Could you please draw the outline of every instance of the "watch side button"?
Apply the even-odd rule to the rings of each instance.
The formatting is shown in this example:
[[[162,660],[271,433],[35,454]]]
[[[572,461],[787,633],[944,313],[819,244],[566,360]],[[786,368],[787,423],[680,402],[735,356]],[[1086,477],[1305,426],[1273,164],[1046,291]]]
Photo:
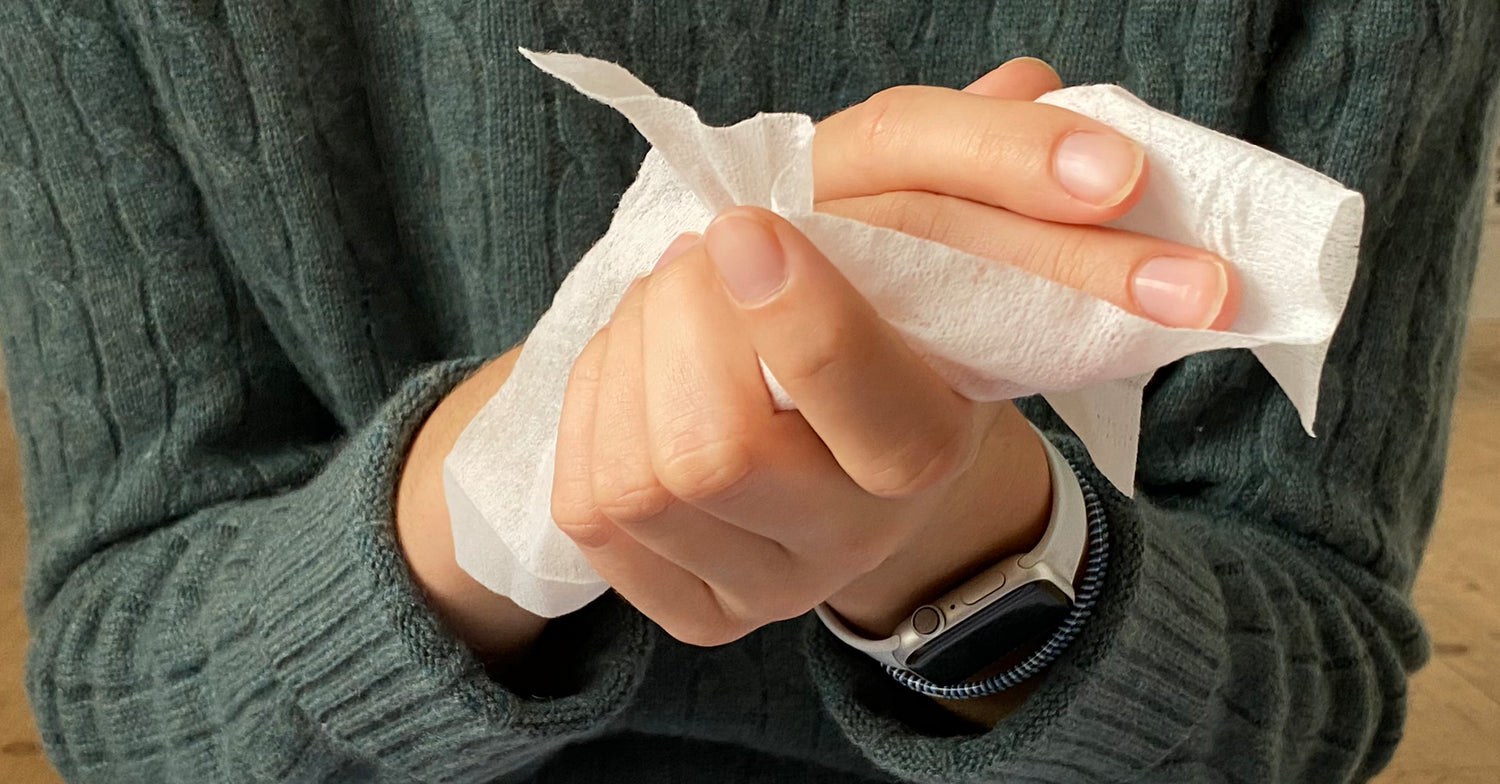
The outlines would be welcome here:
[[[977,604],[988,596],[1004,587],[1006,577],[1002,574],[994,574],[992,580],[982,580],[970,585],[964,586],[960,593],[960,600],[967,605]]]
[[[941,625],[942,617],[938,610],[930,606],[925,606],[918,609],[912,616],[912,626],[919,634],[928,635],[936,631]]]

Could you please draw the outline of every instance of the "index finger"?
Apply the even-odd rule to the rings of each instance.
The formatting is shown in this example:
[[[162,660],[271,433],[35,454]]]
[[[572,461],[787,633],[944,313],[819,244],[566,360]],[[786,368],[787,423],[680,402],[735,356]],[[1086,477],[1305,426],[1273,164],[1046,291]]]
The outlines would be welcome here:
[[[817,125],[813,147],[815,202],[906,190],[926,191],[967,199],[1045,220],[1067,223],[1100,223],[1122,216],[1138,199],[1148,171],[1143,147],[1104,124],[1066,109],[1025,100],[1010,100],[936,87],[902,86],[882,91],[866,101],[823,120]]]

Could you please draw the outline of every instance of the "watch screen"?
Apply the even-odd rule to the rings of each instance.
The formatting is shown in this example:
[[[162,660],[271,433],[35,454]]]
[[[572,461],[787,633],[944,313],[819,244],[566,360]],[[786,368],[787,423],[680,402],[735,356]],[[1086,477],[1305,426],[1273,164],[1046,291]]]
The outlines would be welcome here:
[[[907,662],[907,668],[939,685],[958,685],[1003,657],[1055,630],[1070,611],[1070,602],[1066,595],[1052,583],[1042,581],[1023,585],[962,621],[912,653]]]

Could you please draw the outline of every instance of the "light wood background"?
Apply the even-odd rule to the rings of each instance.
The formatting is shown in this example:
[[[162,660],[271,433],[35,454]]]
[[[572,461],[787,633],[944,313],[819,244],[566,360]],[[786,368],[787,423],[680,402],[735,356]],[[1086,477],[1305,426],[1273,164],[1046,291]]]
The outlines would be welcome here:
[[[1416,600],[1429,626],[1434,645],[1433,661],[1412,679],[1407,736],[1389,769],[1376,780],[1381,784],[1493,784],[1500,781],[1500,320],[1473,322],[1466,349],[1461,388],[1458,395],[1443,504],[1425,562],[1415,588]],[[41,752],[21,686],[26,631],[19,600],[24,548],[24,532],[15,450],[4,393],[0,390],[0,782],[7,784],[61,784]]]

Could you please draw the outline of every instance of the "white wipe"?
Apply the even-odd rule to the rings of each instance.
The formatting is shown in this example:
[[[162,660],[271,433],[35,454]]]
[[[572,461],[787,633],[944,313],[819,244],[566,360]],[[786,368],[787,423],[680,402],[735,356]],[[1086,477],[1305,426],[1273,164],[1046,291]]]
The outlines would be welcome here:
[[[1144,145],[1150,160],[1149,182],[1139,205],[1111,225],[1214,251],[1232,262],[1243,283],[1242,309],[1230,332],[1166,328],[1082,293],[1015,268],[898,232],[812,211],[812,119],[801,114],[761,114],[725,129],[705,126],[689,106],[661,97],[618,65],[580,56],[522,51],[535,65],[624,114],[653,146],[603,237],[578,263],[529,337],[509,380],[467,426],[444,462],[444,479],[458,563],[484,585],[539,615],[554,617],[577,610],[609,588],[549,516],[556,432],[567,376],[576,355],[608,318],[629,281],[648,271],[662,250],[682,231],[702,231],[716,212],[734,205],[756,205],[776,211],[805,233],[943,378],[971,399],[996,400],[1041,393],[1084,442],[1098,468],[1122,491],[1132,491],[1143,387],[1154,370],[1191,353],[1248,346],[1286,392],[1311,434],[1322,366],[1353,280],[1363,213],[1363,199],[1332,179],[1263,149],[1151,108],[1118,86],[1064,88],[1038,99],[1100,120]],[[767,379],[781,406],[793,407],[773,379]]]

